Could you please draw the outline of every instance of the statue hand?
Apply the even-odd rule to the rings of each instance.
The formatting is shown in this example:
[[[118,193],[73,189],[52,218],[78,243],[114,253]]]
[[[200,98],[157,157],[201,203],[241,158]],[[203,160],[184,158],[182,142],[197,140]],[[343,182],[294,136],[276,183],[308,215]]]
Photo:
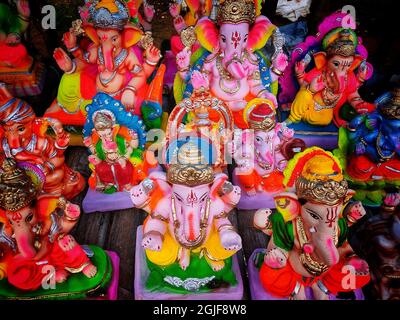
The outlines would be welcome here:
[[[98,157],[94,155],[90,155],[88,158],[88,160],[91,164],[96,165],[98,165],[101,161]]]
[[[74,220],[78,218],[80,215],[80,208],[78,205],[67,202],[65,209],[65,216]]]
[[[359,220],[364,216],[366,215],[366,213],[365,209],[361,203],[360,201],[357,201],[353,203],[348,205],[348,206],[346,209],[346,217],[348,217],[349,221],[354,222],[358,221]]]
[[[396,207],[397,206],[400,204],[400,193],[396,192],[398,193],[391,193],[387,194],[384,200],[384,204],[388,206]]]
[[[89,148],[91,145],[92,147],[92,139],[89,135],[89,137],[84,138],[83,142],[85,146]]]
[[[30,11],[29,4],[28,0],[16,0],[15,2],[17,7],[18,13],[24,17],[26,18],[30,16]]]
[[[124,90],[121,98],[121,102],[125,107],[127,111],[133,111],[135,107],[136,96],[134,92],[131,90]]]
[[[160,251],[162,247],[163,241],[162,236],[159,232],[155,231],[151,231],[144,234],[142,241],[142,246],[146,249],[153,251]]]
[[[178,3],[174,2],[169,4],[169,11],[172,17],[175,18],[179,15],[180,11],[180,7]]]
[[[144,4],[144,14],[148,22],[151,22],[154,16],[155,12],[154,6],[149,4],[146,1]]]
[[[131,143],[130,141],[130,146],[134,149],[136,149],[137,148],[139,144],[139,140],[138,135],[136,131],[131,130],[129,131],[132,138]]]
[[[64,33],[63,37],[63,41],[67,49],[71,49],[75,47],[76,47],[77,43],[77,39],[76,35],[72,32],[72,28],[70,28],[70,30],[68,32]]]
[[[182,70],[188,68],[190,64],[191,51],[187,48],[185,47],[182,51],[178,53],[176,57],[176,61],[178,68],[178,70]]]
[[[247,71],[244,65],[240,61],[233,58],[234,59],[227,63],[227,71],[236,79],[242,79],[247,76]]]
[[[322,91],[325,87],[326,86],[322,77],[322,75],[318,75],[320,76],[313,78],[310,84],[310,89],[311,91],[316,93],[317,92]]]
[[[238,233],[232,230],[222,230],[220,233],[220,241],[225,250],[232,251],[237,251],[241,249],[242,247],[242,242],[241,238]]]
[[[182,16],[180,15],[179,15],[175,17],[173,21],[174,26],[177,32],[179,33],[184,29],[187,27],[187,26]]]
[[[286,68],[288,65],[288,57],[283,53],[279,53],[274,61],[272,61],[272,66],[276,69],[281,72],[284,72]],[[304,68],[303,71],[304,73]]]
[[[196,90],[202,88],[202,87],[207,90],[208,88],[209,90],[209,80],[207,74],[203,73],[197,70],[194,70],[192,74],[191,79],[193,87]]]
[[[55,133],[56,137],[56,142],[58,146],[62,147],[66,147],[69,143],[70,139],[70,135],[65,131],[62,124],[59,120],[51,118],[46,118],[46,119]]]
[[[160,51],[158,48],[153,45],[146,48],[145,53],[146,59],[150,61],[151,62],[156,63],[160,60],[161,56]]]
[[[57,63],[60,68],[61,69],[65,72],[71,71],[73,67],[73,64],[71,59],[68,55],[64,50],[60,48],[56,48],[54,52],[53,56]]]
[[[288,258],[284,252],[281,249],[277,248],[273,248],[266,253],[264,259],[264,263],[268,266],[274,269],[279,269],[284,267],[287,263],[287,258]]]

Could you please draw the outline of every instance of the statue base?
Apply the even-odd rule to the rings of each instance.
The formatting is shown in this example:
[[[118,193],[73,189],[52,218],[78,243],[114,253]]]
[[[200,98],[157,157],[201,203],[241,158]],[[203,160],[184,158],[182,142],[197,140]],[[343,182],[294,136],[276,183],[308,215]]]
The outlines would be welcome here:
[[[238,260],[235,254],[233,257],[232,264],[232,269],[238,282],[236,286],[232,286],[225,288],[219,288],[209,292],[196,293],[196,292],[184,294],[158,291],[150,291],[146,289],[146,282],[150,272],[147,266],[145,252],[141,245],[143,232],[143,227],[139,226],[137,229],[136,239],[135,262],[135,275],[134,286],[135,300],[241,300],[243,297],[243,282],[241,276]]]
[[[45,78],[45,67],[43,63],[33,61],[28,67],[20,69],[5,68],[1,68],[0,73],[0,82],[6,83],[6,86],[11,95],[15,97],[33,96],[41,94],[44,86]]]
[[[257,192],[257,194],[253,196],[248,195],[244,190],[241,190],[241,195],[239,203],[236,206],[237,209],[246,210],[256,210],[264,208],[268,208],[272,209],[275,208],[274,196],[280,192],[275,193],[269,192]],[[238,182],[237,176],[233,173],[232,181],[234,185],[241,186]]]
[[[306,147],[310,147],[317,146],[322,148],[326,150],[332,150],[338,147],[338,129],[332,121],[328,126],[318,126],[309,124],[302,121],[298,123],[292,123],[287,126],[295,131],[294,138],[302,139],[305,143]],[[287,119],[289,112],[280,111],[280,115],[279,122],[285,121]]]
[[[115,252],[109,251],[105,251],[97,246],[89,245],[84,248],[93,263],[97,268],[97,274],[92,278],[88,278],[82,273],[71,274],[64,283],[55,283],[54,288],[40,288],[33,291],[26,291],[20,290],[10,285],[6,279],[0,280],[0,299],[13,300],[74,300],[78,299],[95,300],[117,300],[119,277],[119,257]],[[51,278],[45,283],[51,286]]]
[[[255,250],[252,254],[249,259],[248,266],[248,272],[250,291],[252,300],[290,300],[286,298],[277,297],[267,292],[263,287],[260,280],[259,275],[259,270],[256,265],[256,263],[260,254],[264,255],[267,249],[260,249]],[[361,289],[358,289],[354,291],[355,300],[364,300],[364,295]],[[306,286],[306,296],[308,300],[314,300],[311,288]],[[343,300],[331,294],[329,296],[329,300]]]
[[[117,192],[110,194],[106,194],[89,188],[85,197],[82,204],[83,210],[85,213],[102,212],[121,210],[133,208],[133,204],[131,200],[128,192]]]

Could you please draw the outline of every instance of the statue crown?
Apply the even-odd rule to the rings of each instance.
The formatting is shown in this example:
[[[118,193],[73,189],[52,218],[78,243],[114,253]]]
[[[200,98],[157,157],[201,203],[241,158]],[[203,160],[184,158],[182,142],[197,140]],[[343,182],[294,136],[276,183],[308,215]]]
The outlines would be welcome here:
[[[345,30],[340,31],[338,38],[328,45],[327,50],[327,54],[328,56],[332,56],[337,55],[345,57],[354,56],[355,54],[355,50],[356,48],[354,43],[351,39],[351,34],[349,30],[345,29]]]
[[[225,0],[218,9],[218,24],[228,23],[233,24],[246,23],[253,24],[256,18],[256,10],[254,2],[250,0]]]
[[[94,1],[91,6],[89,10],[90,14],[94,27],[99,28],[109,28],[113,29],[122,30],[128,22],[130,17],[129,12],[127,8],[123,2],[116,0],[102,0],[98,1]]]

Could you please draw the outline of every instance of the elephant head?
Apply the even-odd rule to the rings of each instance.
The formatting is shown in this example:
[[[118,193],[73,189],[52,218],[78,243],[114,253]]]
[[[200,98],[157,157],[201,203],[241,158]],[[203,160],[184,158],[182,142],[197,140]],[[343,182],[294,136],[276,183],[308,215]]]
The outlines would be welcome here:
[[[141,30],[128,24],[129,18],[129,10],[123,2],[116,0],[104,0],[99,3],[95,2],[89,9],[89,14],[93,23],[86,23],[83,27],[87,36],[100,48],[100,59],[104,59],[104,65],[107,70],[111,72],[115,70],[114,59],[120,52],[122,48],[129,48],[138,42],[141,38],[143,34]]]

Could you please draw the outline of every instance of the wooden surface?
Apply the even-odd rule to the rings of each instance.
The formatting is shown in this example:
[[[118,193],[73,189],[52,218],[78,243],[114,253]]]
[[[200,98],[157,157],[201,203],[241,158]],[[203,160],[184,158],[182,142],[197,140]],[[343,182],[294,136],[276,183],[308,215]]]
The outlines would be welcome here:
[[[134,268],[135,254],[136,232],[137,227],[142,224],[146,215],[144,212],[138,209],[128,209],[118,211],[98,213],[87,213],[82,212],[80,219],[72,232],[72,234],[80,244],[92,244],[97,245],[107,250],[115,251],[120,256],[120,277],[118,299],[133,299],[134,295]],[[267,242],[267,237],[263,234],[255,229],[252,222],[254,211],[248,210],[233,210],[230,216],[231,221],[238,229],[243,241],[243,248],[238,254],[239,261],[245,290],[244,295],[244,299],[250,298],[247,276],[247,262],[249,257],[255,248],[265,247]],[[69,147],[66,153],[66,160],[68,165],[72,168],[78,171],[88,179],[90,172],[88,165],[88,153],[84,147]],[[81,204],[85,194],[86,194],[86,189],[72,201],[77,204]]]

